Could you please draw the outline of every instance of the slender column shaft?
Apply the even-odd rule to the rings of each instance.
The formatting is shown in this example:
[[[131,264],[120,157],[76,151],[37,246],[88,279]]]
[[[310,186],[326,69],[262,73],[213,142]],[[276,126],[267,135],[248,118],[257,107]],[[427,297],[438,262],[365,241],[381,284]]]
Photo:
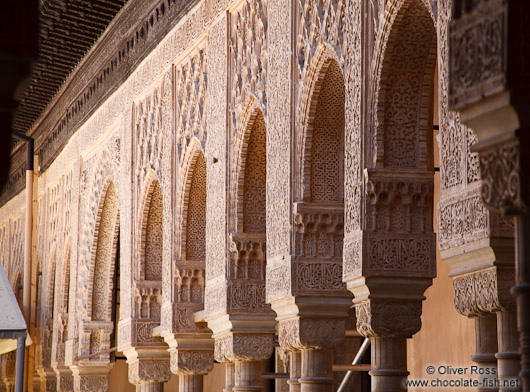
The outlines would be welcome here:
[[[517,216],[516,225],[516,285],[511,289],[516,298],[517,314],[517,324],[519,333],[521,362],[521,370],[520,375],[523,385],[523,391],[527,392],[530,391],[530,215],[525,215]]]
[[[264,361],[236,361],[235,364],[234,384],[233,391],[241,392],[246,391],[251,392],[262,391],[263,385],[261,377],[264,369]]]
[[[289,351],[290,359],[290,377],[287,382],[289,385],[289,392],[300,392],[300,384],[299,379],[301,376],[301,351]]]
[[[494,369],[494,374],[496,374],[497,360],[496,362],[495,354],[497,351],[497,327],[496,316],[492,314],[490,315],[482,316],[475,318],[476,353],[471,358],[479,367],[484,369],[484,373],[476,376],[480,384],[476,391],[488,392],[486,391],[499,391],[498,385],[492,380],[495,378],[488,369]]]
[[[146,383],[142,383],[140,386],[140,392],[163,392],[164,388],[164,383],[154,382],[150,382]],[[137,390],[138,392],[138,387]]]
[[[329,392],[333,391],[333,382],[334,382],[332,370],[333,360],[333,350],[329,349],[303,349],[301,352],[301,376],[299,380],[301,392]]]
[[[495,356],[497,359],[498,375],[500,386],[499,390],[502,392],[518,392],[522,391],[522,386],[518,377],[520,369],[520,355],[518,351],[519,347],[516,316],[515,312],[505,310],[497,313],[498,352]]]
[[[406,338],[395,338],[375,337],[370,339],[372,347],[372,369],[369,373],[372,380],[372,392],[397,392],[406,391],[405,381],[409,373],[407,370],[407,361]]]
[[[234,379],[235,365],[232,363],[225,363],[225,387],[222,392],[229,392],[233,390],[234,384]]]
[[[179,374],[179,392],[203,392],[203,375],[185,375]]]

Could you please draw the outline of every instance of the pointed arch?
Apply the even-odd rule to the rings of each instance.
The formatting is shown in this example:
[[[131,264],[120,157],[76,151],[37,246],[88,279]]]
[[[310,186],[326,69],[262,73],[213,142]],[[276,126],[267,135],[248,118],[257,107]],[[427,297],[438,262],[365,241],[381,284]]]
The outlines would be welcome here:
[[[112,305],[113,277],[116,266],[115,259],[119,230],[119,206],[118,195],[113,182],[108,181],[105,186],[100,200],[94,238],[92,271],[91,276],[91,288],[89,298],[89,313],[91,321],[111,321],[112,315]]]
[[[181,234],[181,259],[200,261],[205,261],[206,245],[206,239],[205,235],[206,225],[206,162],[200,145],[197,140],[196,143],[191,144],[191,154],[186,166],[185,179],[181,195],[181,210],[180,214]]]
[[[247,103],[241,122],[242,126],[238,130],[236,138],[233,187],[233,207],[236,213],[236,231],[250,234],[265,233],[266,219],[266,128],[265,119],[258,99],[251,95]]]
[[[146,179],[147,189],[143,196],[141,206],[142,206],[140,227],[139,262],[137,274],[137,280],[158,281],[162,280],[163,231],[163,199],[162,190],[158,178],[154,172],[150,171]]]
[[[327,44],[321,44],[317,49],[308,72],[302,99],[300,114],[302,128],[299,133],[298,155],[298,188],[297,195],[300,200],[308,202],[343,202],[344,131],[345,113],[345,85],[340,63],[335,50]]]
[[[434,85],[434,75],[436,64],[436,31],[430,7],[421,0],[394,0],[387,4],[384,22],[377,39],[376,48],[374,52],[370,104],[373,127],[369,139],[373,152],[372,163],[375,167],[418,170],[432,170],[432,108]]]

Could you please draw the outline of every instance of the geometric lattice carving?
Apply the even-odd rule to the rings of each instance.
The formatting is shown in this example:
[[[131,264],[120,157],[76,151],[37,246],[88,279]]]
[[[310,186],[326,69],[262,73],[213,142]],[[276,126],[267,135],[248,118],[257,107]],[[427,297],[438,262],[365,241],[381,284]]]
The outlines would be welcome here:
[[[115,267],[115,258],[117,242],[118,221],[117,223],[118,197],[114,185],[109,185],[101,205],[100,216],[96,223],[95,250],[95,259],[93,276],[92,299],[92,320],[109,321],[111,317],[112,307],[113,276]]]
[[[345,98],[344,81],[341,70],[335,61],[331,61],[323,79],[316,109],[316,113],[312,124],[313,128],[311,138],[312,149],[310,161],[311,165],[311,201],[317,203],[334,202],[343,203],[343,189],[344,123],[344,106]]]
[[[162,229],[163,215],[162,192],[159,183],[155,180],[151,186],[145,204],[144,217],[144,221],[142,225],[142,235],[143,239],[142,250],[143,250],[141,280],[162,281],[162,240],[163,234]]]
[[[175,70],[175,109],[176,129],[177,133],[176,138],[176,145],[179,162],[181,166],[192,137],[196,137],[204,149],[206,138],[206,109],[205,104],[207,83],[206,70],[206,57],[204,49],[198,49],[194,55],[190,55],[188,60],[177,66]]]
[[[203,155],[199,153],[194,166],[189,193],[188,201],[187,224],[186,251],[186,259],[191,260],[205,260],[205,240],[206,218],[206,163]]]
[[[376,158],[378,166],[415,169],[429,169],[432,164],[432,111],[433,79],[436,55],[436,33],[431,17],[426,6],[420,1],[405,2],[399,11],[388,37],[382,33],[381,37],[387,40],[382,63],[377,62],[376,66],[381,69],[373,89],[376,95],[376,106],[373,110],[375,120],[376,132],[371,135],[375,136]]]
[[[265,228],[266,222],[265,218],[266,210],[266,131],[264,119],[260,111],[259,112],[250,131],[245,163],[244,185],[243,218],[243,231],[246,233],[265,233]]]

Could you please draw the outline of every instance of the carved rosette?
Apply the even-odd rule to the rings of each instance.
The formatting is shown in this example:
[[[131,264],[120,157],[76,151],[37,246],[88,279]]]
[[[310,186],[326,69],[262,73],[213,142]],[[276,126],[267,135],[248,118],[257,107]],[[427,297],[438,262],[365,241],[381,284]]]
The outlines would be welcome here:
[[[273,354],[273,338],[272,334],[256,334],[234,333],[230,333],[215,339],[215,360],[219,362],[250,361],[259,361],[268,359]]]
[[[184,350],[180,350],[171,351],[171,357],[170,364],[172,373],[180,375],[205,375],[209,373],[213,370],[214,358],[213,351]]]
[[[335,347],[344,341],[346,324],[345,319],[324,319],[314,318],[299,317],[280,321],[278,332],[280,346],[287,350],[297,350],[313,348],[319,349]]]

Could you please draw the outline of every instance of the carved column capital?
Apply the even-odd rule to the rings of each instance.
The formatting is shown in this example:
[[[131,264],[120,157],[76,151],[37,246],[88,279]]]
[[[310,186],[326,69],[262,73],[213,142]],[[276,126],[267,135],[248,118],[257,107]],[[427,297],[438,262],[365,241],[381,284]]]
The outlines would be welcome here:
[[[136,359],[128,362],[128,376],[129,380],[132,384],[139,385],[145,383],[162,383],[167,382],[171,378],[170,363],[169,358],[165,359],[149,360]]]
[[[515,280],[514,268],[497,268],[493,266],[489,268],[455,277],[453,281],[454,299],[455,307],[458,312],[467,317],[484,315],[499,311],[503,309],[514,310],[515,306],[515,302],[510,293],[510,289],[513,285]]]
[[[421,329],[422,300],[373,300],[369,299],[356,303],[355,308],[357,320],[357,329],[363,336],[373,338],[377,337],[392,338],[410,338]]]
[[[108,391],[110,367],[86,366],[81,367],[79,366],[73,366],[71,367],[74,378],[74,390],[82,392],[104,392]]]
[[[475,150],[480,153],[479,157],[481,170],[482,182],[482,200],[487,207],[510,215],[522,213],[527,209],[522,198],[521,188],[520,148],[518,139],[514,138],[500,144],[496,144],[489,148],[480,148],[480,144]]]
[[[250,361],[259,361],[268,359],[273,354],[273,338],[272,334],[251,334],[230,333],[215,339],[215,359],[219,362]]]
[[[170,364],[172,373],[180,375],[205,375],[213,371],[214,355],[213,351],[183,350],[178,350],[178,349],[171,352],[171,359]]]
[[[280,321],[278,333],[280,346],[285,349],[292,350],[333,348],[343,342],[345,337],[345,319],[327,319],[313,318],[298,317]]]

